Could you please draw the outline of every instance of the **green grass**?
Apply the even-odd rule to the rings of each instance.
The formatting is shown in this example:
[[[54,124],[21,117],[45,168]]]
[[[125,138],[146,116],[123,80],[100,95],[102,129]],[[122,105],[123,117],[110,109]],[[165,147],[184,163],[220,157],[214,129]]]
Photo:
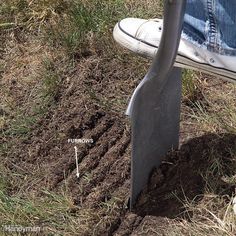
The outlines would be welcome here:
[[[227,101],[227,98],[226,97],[224,101],[224,105],[222,104],[218,105],[217,103],[213,104],[212,103],[210,107],[205,107],[202,103],[198,101],[194,103],[192,114],[189,116],[196,120],[201,126],[205,127],[205,130],[209,132],[213,131],[214,132],[227,132],[231,133],[236,134],[236,111],[235,107],[232,102],[233,101]]]
[[[10,197],[0,190],[0,220],[2,225],[20,225],[25,227],[34,226],[39,226],[43,228],[51,227],[53,226],[59,229],[64,230],[66,222],[70,216],[70,210],[73,206],[72,200],[67,198],[69,196],[57,195],[53,193],[45,192],[44,198],[38,198],[31,196],[27,199],[22,198],[17,196],[15,197]]]
[[[123,18],[132,13],[132,16],[137,17],[152,18],[160,15],[159,13],[162,3],[153,3],[156,1],[150,1],[151,6],[124,0],[95,0],[91,1],[71,0],[41,0],[37,1],[17,0],[4,0],[0,8],[0,29],[13,28],[21,27],[25,31],[32,31],[40,33],[42,32],[46,42],[50,41],[53,47],[57,47],[62,46],[70,57],[74,58],[82,49],[87,48],[91,41],[91,37],[95,37],[94,41],[103,35],[111,34],[111,31],[114,25],[118,20]],[[106,42],[103,42],[105,47]]]
[[[6,137],[10,137],[15,136],[19,138],[28,138],[31,134],[32,129],[35,128],[37,123],[48,111],[56,102],[57,98],[59,95],[59,90],[61,79],[52,61],[48,60],[44,60],[42,68],[38,76],[41,83],[41,87],[40,85],[36,92],[37,96],[33,104],[26,104],[22,107],[17,107],[17,109],[14,113],[14,117],[8,125],[8,128],[4,131],[3,135]],[[26,108],[28,109],[29,105],[31,107],[29,115],[25,110]]]
[[[40,0],[36,1],[18,0],[2,0],[2,3],[0,7],[0,23],[4,25],[5,24],[11,24],[16,27],[20,26],[26,29],[37,29],[43,24],[50,20],[54,20],[57,16],[66,11],[71,1],[63,0]]]
[[[121,202],[121,199],[111,199],[100,206],[96,211],[87,207],[79,207],[73,204],[73,201],[68,192],[66,193],[57,194],[47,191],[42,191],[43,195],[41,197],[31,196],[25,197],[17,196],[9,196],[0,184],[0,219],[1,225],[12,225],[14,226],[19,225],[25,227],[40,227],[42,231],[42,235],[81,235],[87,232],[91,233],[92,230],[96,236],[96,226],[93,222],[98,222],[102,224],[102,222],[108,220],[118,207],[117,203]],[[106,214],[106,220],[102,218]]]
[[[201,93],[200,88],[198,85],[197,80],[199,75],[194,71],[190,70],[184,69],[182,75],[182,94],[184,99],[189,101],[189,102],[193,103],[197,102],[200,94]]]
[[[19,115],[16,120],[12,122],[11,127],[5,134],[6,135],[10,135],[23,136],[29,134],[31,130],[31,128],[34,124],[36,122],[36,118],[34,117],[30,117]]]
[[[59,26],[51,24],[49,28],[46,31],[46,38],[49,38],[54,46],[56,42],[56,44],[62,46],[70,57],[74,58],[75,54],[77,54],[81,51],[85,51],[88,50],[88,46],[90,43],[91,38],[95,35],[95,39],[103,34],[107,33],[108,31],[122,15],[123,17],[125,8],[124,4],[124,0],[113,0],[103,1],[95,0],[91,2],[87,1],[73,1],[72,5],[68,11],[67,16],[59,20]]]
[[[39,76],[41,77],[42,84],[41,93],[42,102],[41,103],[48,106],[49,105],[53,103],[58,95],[59,95],[59,89],[61,81],[61,77],[60,77],[56,68],[56,66],[53,62],[49,60],[45,60],[43,64],[44,65],[42,70]]]

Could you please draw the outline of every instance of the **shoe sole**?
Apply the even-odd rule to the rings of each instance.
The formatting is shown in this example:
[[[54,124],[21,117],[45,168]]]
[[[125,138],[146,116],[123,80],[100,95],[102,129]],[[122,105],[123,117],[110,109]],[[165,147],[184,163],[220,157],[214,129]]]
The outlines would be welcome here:
[[[145,57],[152,58],[154,57],[157,52],[158,48],[158,47],[154,45],[138,39],[131,35],[127,32],[120,26],[120,22],[119,21],[114,28],[113,34],[114,38],[118,43],[124,47],[129,49],[133,52]],[[208,64],[196,62],[180,54],[177,54],[176,61],[175,60],[174,66],[182,68],[190,69],[199,71],[219,77],[224,80],[231,82],[236,83],[236,72],[222,68],[209,66]]]

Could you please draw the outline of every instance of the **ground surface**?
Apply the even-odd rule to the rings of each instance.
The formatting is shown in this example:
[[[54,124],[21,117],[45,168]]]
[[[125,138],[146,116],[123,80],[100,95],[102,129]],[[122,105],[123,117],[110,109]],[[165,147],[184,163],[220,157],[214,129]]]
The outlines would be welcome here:
[[[152,173],[149,184],[139,198],[135,209],[131,212],[127,209],[130,187],[130,124],[128,118],[123,115],[131,93],[148,68],[148,62],[129,54],[115,45],[110,35],[107,39],[108,45],[103,45],[103,36],[94,36],[90,31],[89,38],[90,48],[75,51],[71,61],[71,52],[67,55],[62,46],[51,46],[41,40],[42,34],[32,36],[32,32],[28,29],[22,32],[20,26],[4,31],[9,39],[4,41],[4,52],[1,57],[1,105],[0,109],[1,121],[1,163],[0,219],[3,225],[41,226],[42,231],[39,235],[236,235],[235,217],[232,211],[231,202],[235,193],[236,143],[236,133],[235,86],[200,73],[194,74],[185,71],[183,75],[183,95],[181,115],[180,149],[169,153],[159,168]],[[74,144],[68,143],[68,139],[83,138],[94,139],[92,144],[77,144],[80,178],[76,178],[76,169],[74,151]],[[126,8],[133,5],[128,1]],[[8,235],[9,231],[1,233]]]

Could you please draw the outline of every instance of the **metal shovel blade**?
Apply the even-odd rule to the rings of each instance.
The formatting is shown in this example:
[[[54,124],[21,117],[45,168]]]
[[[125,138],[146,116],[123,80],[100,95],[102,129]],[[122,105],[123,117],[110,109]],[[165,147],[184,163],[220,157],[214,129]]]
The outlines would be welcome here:
[[[164,11],[164,27],[160,47],[151,67],[143,80],[139,85],[135,91],[128,106],[127,112],[131,117],[132,139],[131,183],[131,191],[130,206],[133,206],[138,196],[148,182],[149,176],[154,167],[158,167],[161,161],[170,150],[178,147],[179,141],[179,127],[180,111],[181,89],[181,69],[172,67],[176,56],[182,29],[185,5],[185,0],[166,0]]]

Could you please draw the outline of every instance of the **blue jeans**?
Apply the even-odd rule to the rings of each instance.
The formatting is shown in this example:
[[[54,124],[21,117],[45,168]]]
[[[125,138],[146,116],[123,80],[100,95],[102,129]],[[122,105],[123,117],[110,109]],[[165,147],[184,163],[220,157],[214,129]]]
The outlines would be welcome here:
[[[183,33],[183,37],[188,39],[200,47],[206,48],[208,50],[212,52],[218,53],[222,55],[227,55],[236,56],[236,0],[187,0],[186,13],[185,13]]]

